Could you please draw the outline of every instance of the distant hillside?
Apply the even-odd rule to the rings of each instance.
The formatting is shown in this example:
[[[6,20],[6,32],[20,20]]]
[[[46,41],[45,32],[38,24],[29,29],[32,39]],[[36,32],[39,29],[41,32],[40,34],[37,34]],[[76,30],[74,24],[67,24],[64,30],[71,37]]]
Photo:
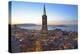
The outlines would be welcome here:
[[[17,26],[36,26],[36,24],[14,24]]]
[[[47,25],[49,26],[53,26],[62,27],[73,26],[79,26],[76,24],[72,25]]]

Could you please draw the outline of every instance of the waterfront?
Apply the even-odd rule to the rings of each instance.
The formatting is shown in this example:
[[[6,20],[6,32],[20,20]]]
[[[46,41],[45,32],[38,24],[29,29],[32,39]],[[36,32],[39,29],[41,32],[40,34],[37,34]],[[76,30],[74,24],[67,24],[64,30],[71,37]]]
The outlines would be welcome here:
[[[77,25],[73,25],[61,26],[57,26],[53,25],[49,26],[48,24],[48,30],[60,29],[64,31],[76,31],[77,33],[78,29],[78,26]],[[37,30],[41,30],[41,25],[37,25],[35,26],[17,26],[20,28],[24,29]]]

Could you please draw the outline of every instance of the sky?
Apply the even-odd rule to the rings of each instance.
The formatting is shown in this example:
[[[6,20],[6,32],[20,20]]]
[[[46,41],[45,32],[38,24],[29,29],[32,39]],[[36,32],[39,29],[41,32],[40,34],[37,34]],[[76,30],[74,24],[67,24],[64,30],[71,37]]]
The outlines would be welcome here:
[[[25,24],[23,23],[27,24],[31,24],[29,23],[34,24],[36,24],[41,25],[42,23],[43,8],[44,4],[45,4],[46,10],[47,19],[48,25],[72,25],[77,24],[78,18],[78,10],[77,5],[73,5],[59,4],[47,3],[36,3],[28,2],[24,2],[20,1],[22,2],[18,1],[13,1],[11,7],[11,23],[14,24]]]

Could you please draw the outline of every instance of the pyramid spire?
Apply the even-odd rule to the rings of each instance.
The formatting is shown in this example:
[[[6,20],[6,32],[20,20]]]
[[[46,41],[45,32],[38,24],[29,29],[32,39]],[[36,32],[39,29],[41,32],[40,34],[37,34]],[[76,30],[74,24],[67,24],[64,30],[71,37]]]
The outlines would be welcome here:
[[[45,5],[44,3],[44,8],[43,15],[46,15],[46,12]]]

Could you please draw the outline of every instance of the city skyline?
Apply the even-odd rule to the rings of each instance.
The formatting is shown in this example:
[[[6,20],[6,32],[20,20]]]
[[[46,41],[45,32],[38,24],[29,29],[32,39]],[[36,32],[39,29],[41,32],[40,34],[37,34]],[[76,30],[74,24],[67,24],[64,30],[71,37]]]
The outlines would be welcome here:
[[[63,50],[72,49],[78,49],[78,12],[77,7],[78,9],[77,5],[71,5],[63,4],[59,4],[43,3],[28,2],[16,1],[10,1],[9,4],[9,34],[10,32],[9,37],[9,52],[12,53],[26,52],[30,52],[45,51]]]
[[[14,1],[13,3],[12,1],[12,9],[11,7],[12,11],[11,9],[12,18],[11,16],[12,20],[11,19],[13,25],[14,24],[24,24],[24,23],[28,24],[32,23],[30,24],[36,24],[41,25],[42,23],[40,22],[42,22],[43,8],[44,3],[38,3],[24,2],[18,2]],[[45,3],[47,16],[48,20],[48,25],[70,25],[68,24],[72,25],[77,24],[78,19],[77,12],[77,5],[67,5],[63,4],[65,5],[61,4],[55,4]]]

